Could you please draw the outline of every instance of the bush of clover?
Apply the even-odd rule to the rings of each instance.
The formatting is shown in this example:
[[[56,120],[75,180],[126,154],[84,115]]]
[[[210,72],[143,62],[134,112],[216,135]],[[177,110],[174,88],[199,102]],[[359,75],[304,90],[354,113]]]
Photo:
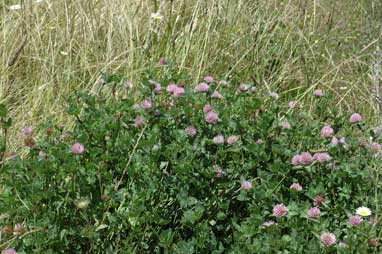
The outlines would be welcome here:
[[[67,114],[77,122],[70,132],[50,122],[36,130],[26,126],[22,131],[28,151],[26,156],[14,156],[2,165],[0,173],[0,225],[2,229],[0,240],[2,253],[233,253],[380,253],[380,186],[378,167],[380,160],[379,129],[370,129],[360,114],[353,112],[342,113],[329,107],[330,93],[316,89],[311,95],[315,107],[306,111],[303,102],[287,101],[275,92],[250,84],[220,80],[207,76],[194,88],[185,75],[166,71],[160,80],[155,80],[156,73],[147,73],[141,81],[131,82],[118,75],[105,76],[102,88],[95,94],[77,93],[68,100]],[[4,135],[10,126],[5,110],[3,106],[0,111]]]

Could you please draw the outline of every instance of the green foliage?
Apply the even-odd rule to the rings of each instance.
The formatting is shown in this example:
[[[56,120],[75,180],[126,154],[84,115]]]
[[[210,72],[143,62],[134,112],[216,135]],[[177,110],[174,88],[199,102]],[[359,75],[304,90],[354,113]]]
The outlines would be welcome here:
[[[360,138],[378,140],[378,132],[370,131],[365,123],[349,124],[349,113],[342,115],[328,106],[329,96],[315,97],[314,109],[307,111],[301,106],[290,108],[282,98],[276,99],[260,88],[255,92],[238,90],[238,84],[225,85],[212,81],[208,93],[198,93],[186,84],[184,93],[178,99],[166,92],[164,86],[173,82],[178,84],[189,81],[185,74],[165,74],[162,82],[162,94],[154,94],[149,79],[156,73],[148,73],[138,86],[128,89],[123,86],[125,79],[118,75],[104,75],[105,84],[98,94],[77,93],[69,99],[67,114],[77,122],[71,132],[65,132],[59,127],[50,125],[46,135],[38,140],[26,157],[8,161],[0,170],[0,225],[4,228],[0,240],[1,248],[12,246],[20,253],[269,253],[327,253],[337,250],[341,253],[375,253],[380,248],[367,246],[371,238],[379,238],[380,230],[365,219],[360,226],[351,226],[347,219],[360,206],[369,206],[374,216],[379,217],[379,175],[375,167],[381,158],[369,148],[369,144],[361,145]],[[316,160],[308,165],[291,165],[292,156],[306,151],[324,151],[330,154],[332,160],[322,163]],[[324,124],[331,124],[337,137],[346,137],[346,143],[336,145],[330,144],[331,139],[319,136]],[[308,218],[307,213],[317,195],[324,197],[320,218]],[[333,232],[337,238],[337,245],[324,248],[319,239],[323,232]],[[209,103],[220,118],[215,124],[207,123],[202,108]],[[271,211],[276,204],[285,204],[289,211],[285,217],[275,218]],[[227,138],[235,135],[239,140],[231,144],[214,144],[213,137],[220,134]],[[70,147],[76,142],[84,144],[85,153],[74,154]],[[303,185],[302,192],[289,189],[292,182]],[[196,136],[187,135],[185,129],[192,125],[196,130]],[[146,109],[135,105],[149,100],[153,106]],[[224,99],[210,98],[214,90],[220,91]],[[253,187],[247,190],[240,187],[243,181],[250,181]],[[288,121],[292,128],[281,128],[283,119]],[[144,126],[136,126],[136,118],[144,119]],[[340,240],[349,246],[343,249],[338,246]],[[278,223],[270,226],[263,223],[270,220]],[[22,224],[22,230],[15,231],[16,224]],[[220,177],[216,171],[219,166],[223,170]]]
[[[327,0],[323,1],[237,0],[200,1],[196,0],[169,1],[137,0],[112,1],[104,0],[85,1],[81,0],[53,1],[21,0],[2,0],[0,6],[0,31],[3,41],[0,45],[1,78],[1,101],[8,103],[14,123],[14,128],[10,129],[10,147],[14,150],[20,147],[22,140],[16,132],[24,125],[39,126],[49,116],[69,127],[73,124],[62,109],[66,98],[77,90],[98,91],[101,77],[100,70],[104,73],[118,72],[130,80],[139,80],[148,69],[165,69],[157,64],[160,58],[166,56],[181,70],[186,70],[194,84],[204,74],[224,74],[225,78],[240,81],[256,80],[258,84],[280,92],[289,98],[302,100],[307,104],[314,104],[309,92],[317,87],[332,91],[335,98],[331,103],[344,111],[355,108],[372,121],[378,122],[379,108],[377,98],[381,97],[375,87],[378,83],[382,57],[378,50],[381,44],[380,38],[382,10],[382,1],[378,0]],[[21,4],[20,9],[12,10],[11,5]],[[158,13],[159,18],[153,19],[152,13]]]

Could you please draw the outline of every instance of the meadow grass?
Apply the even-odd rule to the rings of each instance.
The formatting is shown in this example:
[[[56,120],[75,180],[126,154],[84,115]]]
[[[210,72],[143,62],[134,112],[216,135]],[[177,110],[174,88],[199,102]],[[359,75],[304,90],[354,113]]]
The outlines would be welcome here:
[[[334,105],[345,111],[359,111],[374,123],[379,113],[378,99],[381,63],[381,31],[382,1],[364,0],[359,1],[307,0],[272,1],[266,0],[213,0],[209,1],[195,0],[160,1],[154,0],[98,0],[86,1],[80,0],[44,1],[38,2],[25,0],[21,9],[12,11],[8,7],[19,2],[3,1],[0,5],[0,21],[2,42],[0,46],[0,70],[1,102],[8,104],[15,122],[12,135],[12,148],[17,148],[21,140],[19,132],[22,126],[29,125],[35,126],[51,117],[67,126],[71,124],[64,116],[65,98],[75,91],[82,89],[97,91],[102,72],[120,72],[133,81],[150,68],[159,68],[158,59],[164,56],[176,62],[179,70],[188,70],[194,85],[206,74],[235,81],[252,82],[270,91],[277,91],[286,100],[298,100],[306,102],[307,107],[313,103],[306,95],[316,88],[321,88],[335,95]],[[158,13],[158,17],[152,17],[152,13]]]

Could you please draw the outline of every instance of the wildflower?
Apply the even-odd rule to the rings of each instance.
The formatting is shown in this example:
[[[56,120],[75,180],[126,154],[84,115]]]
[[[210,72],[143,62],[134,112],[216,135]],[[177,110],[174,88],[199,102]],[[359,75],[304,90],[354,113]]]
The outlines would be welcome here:
[[[335,146],[336,145],[337,145],[339,141],[338,141],[337,137],[333,136],[331,140],[330,144]]]
[[[331,137],[333,135],[334,131],[330,125],[325,125],[322,129],[320,133],[320,136],[323,137]]]
[[[290,123],[286,120],[285,120],[281,122],[280,125],[282,129],[290,129],[291,127]]]
[[[293,183],[290,187],[290,189],[293,189],[297,191],[302,191],[303,188],[302,187],[299,183]]]
[[[336,242],[336,238],[334,234],[332,233],[326,232],[321,235],[320,239],[323,245],[327,246],[331,246],[335,244]]]
[[[288,208],[283,204],[278,204],[273,207],[273,215],[278,218],[286,216],[288,213]]]
[[[369,208],[365,207],[360,207],[356,209],[356,213],[357,215],[366,216],[370,216],[371,214],[371,210]]]
[[[291,164],[294,165],[294,166],[299,164],[300,155],[298,154],[296,155],[294,155],[291,160]]]
[[[2,254],[16,254],[17,253],[15,249],[9,248],[8,249],[4,249],[1,253]]]
[[[29,137],[26,137],[24,140],[24,145],[30,148],[34,148],[36,145],[36,144],[33,138]]]
[[[220,85],[227,86],[229,85],[227,81],[225,80],[220,80],[219,83]]]
[[[373,238],[369,240],[368,243],[369,246],[373,247],[377,246],[377,239],[375,238]]]
[[[149,100],[144,100],[144,102],[142,104],[142,108],[147,109],[151,109],[152,107],[152,102]]]
[[[204,76],[204,81],[208,83],[212,83],[214,80],[215,79],[211,76],[206,76],[205,78]]]
[[[185,131],[188,136],[193,137],[196,135],[197,131],[195,127],[194,126],[190,126],[186,128]]]
[[[84,145],[78,142],[77,142],[73,144],[71,148],[72,153],[75,154],[83,154],[85,150]]]
[[[279,94],[275,93],[276,92],[272,92],[271,91],[270,96],[277,100],[278,98],[279,100]]]
[[[256,142],[256,144],[262,144],[265,142],[261,139],[257,139]]]
[[[360,223],[364,220],[363,219],[362,217],[358,215],[353,215],[355,216],[350,216],[349,218],[349,222],[352,226],[356,226],[360,224],[362,224]]]
[[[9,235],[13,233],[13,229],[9,226],[4,226],[2,230],[2,233],[5,235]]]
[[[365,137],[360,137],[358,140],[360,148],[361,147],[366,147],[367,145],[367,141]]]
[[[257,91],[257,87],[255,86],[254,85],[251,89],[252,92],[256,92]]]
[[[186,93],[185,92],[185,89],[182,87],[177,87],[174,91],[173,95],[174,95],[175,98],[179,98],[181,95],[182,94]]]
[[[243,83],[241,83],[239,87],[240,90],[243,91],[247,91],[249,87],[248,86],[247,84]]]
[[[13,232],[14,236],[18,236],[24,233],[25,231],[25,225],[23,224],[17,223],[19,224],[15,224],[14,227]]]
[[[213,110],[212,106],[210,104],[206,104],[203,108],[203,112],[206,113],[207,113]]]
[[[39,157],[43,159],[47,158],[47,154],[43,151],[39,151]]]
[[[171,84],[167,86],[166,91],[169,93],[174,93],[174,91],[179,87],[175,84]]]
[[[196,88],[197,92],[204,93],[202,92],[206,92],[210,89],[209,88],[208,84],[203,82],[204,83],[200,83]]]
[[[130,89],[133,88],[133,82],[131,81],[126,81],[123,85],[126,89]]]
[[[134,121],[134,126],[138,128],[139,128],[144,125],[144,120],[141,118],[136,118]]]
[[[318,97],[322,97],[324,94],[322,90],[321,89],[317,89],[313,91],[313,94]]]
[[[288,103],[288,107],[292,109],[296,107],[298,103],[297,101],[291,101],[289,102]]]
[[[161,85],[159,84],[157,84],[156,86],[155,84],[154,93],[159,94],[161,93],[162,89]]]
[[[269,227],[273,225],[277,225],[278,224],[274,221],[270,220],[271,221],[265,221],[262,225],[263,228],[265,228]]]
[[[59,140],[62,141],[67,141],[69,139],[69,135],[65,133],[61,135],[60,134]]]
[[[162,65],[167,65],[168,63],[168,59],[165,57],[161,57],[159,60],[159,64]]]
[[[27,136],[31,135],[33,131],[32,127],[28,126],[26,128],[25,126],[22,130],[22,133]]]
[[[349,246],[347,244],[343,242],[339,242],[339,245],[338,243],[339,248],[346,248]]]
[[[218,91],[214,91],[211,96],[213,98],[218,99],[222,99],[223,97]]]
[[[353,113],[350,117],[349,119],[350,123],[357,123],[361,121],[362,119],[361,115],[358,113]]]
[[[222,178],[223,169],[222,171],[221,167],[217,166],[216,171],[216,177],[220,178],[221,176]]]
[[[232,144],[236,143],[238,139],[237,136],[231,136],[227,138],[227,143],[231,145]]]
[[[381,150],[381,145],[379,143],[373,142],[372,143],[370,146],[370,148],[372,151],[377,153],[378,152]]]
[[[304,152],[300,154],[299,159],[299,163],[303,165],[307,165],[311,164],[311,163],[313,159],[310,153],[308,152]]]
[[[339,140],[339,144],[344,145],[346,142],[345,137],[341,137]]]
[[[313,160],[317,161],[321,163],[329,161],[331,158],[329,154],[325,152],[323,153],[318,153],[314,154],[313,159]]]
[[[248,181],[243,181],[241,184],[241,189],[247,190],[252,188],[252,183]]]
[[[163,18],[162,14],[161,16],[159,12],[155,12],[157,13],[152,13],[151,15],[151,19],[156,20],[162,20]]]
[[[322,196],[319,195],[315,197],[313,201],[313,205],[317,207],[318,207],[323,204],[325,200],[324,199]]]
[[[224,142],[224,136],[222,135],[218,135],[214,137],[212,141],[214,142],[212,143],[219,144],[223,144]]]
[[[218,116],[214,111],[210,111],[206,114],[205,118],[206,122],[210,123],[214,123],[217,122],[218,118]]]
[[[155,144],[155,146],[154,144],[151,150],[153,150],[151,151],[155,153],[159,150],[159,146]]]
[[[320,216],[320,209],[317,207],[313,207],[309,209],[307,213],[308,217],[311,218],[316,218]]]

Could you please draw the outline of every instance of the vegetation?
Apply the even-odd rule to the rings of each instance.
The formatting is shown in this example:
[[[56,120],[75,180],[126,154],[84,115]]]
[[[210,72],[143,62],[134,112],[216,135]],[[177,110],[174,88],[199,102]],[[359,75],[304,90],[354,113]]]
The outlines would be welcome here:
[[[30,150],[25,159],[15,158],[6,162],[1,171],[2,195],[0,199],[3,231],[1,247],[13,246],[22,253],[196,253],[311,253],[325,253],[336,250],[348,253],[376,253],[381,235],[379,224],[381,197],[378,166],[380,162],[379,129],[370,131],[359,113],[343,114],[327,106],[332,99],[321,90],[316,90],[309,96],[316,101],[314,108],[307,112],[298,102],[281,103],[278,93],[270,93],[253,85],[216,81],[209,76],[195,88],[184,85],[190,77],[169,70],[160,83],[153,80],[149,72],[140,89],[118,75],[104,76],[104,84],[96,95],[78,93],[71,98],[67,112],[76,122],[73,131],[67,132],[51,123],[45,127],[46,136],[36,142],[32,127],[23,128],[25,144]],[[4,129],[8,128],[8,121],[4,121]],[[171,69],[171,63],[163,67]]]
[[[5,0],[0,5],[0,24],[3,41],[0,52],[0,248],[1,254],[24,253],[340,253],[381,253],[381,188],[380,173],[381,157],[380,83],[382,70],[381,33],[382,2],[370,0],[352,1],[276,1],[254,0],[136,1],[26,0],[19,2]]]
[[[191,1],[124,0],[114,1],[96,0],[92,1],[72,0],[59,1],[45,0],[39,2],[24,0],[25,8],[11,11],[8,7],[19,2],[6,0],[0,4],[0,26],[3,40],[0,47],[0,80],[2,101],[9,105],[16,126],[11,131],[13,149],[19,147],[21,140],[17,131],[25,125],[36,126],[49,115],[66,124],[67,120],[63,111],[65,99],[74,92],[84,88],[89,91],[98,91],[100,73],[124,73],[130,80],[136,80],[150,68],[161,68],[154,64],[163,56],[173,60],[182,71],[187,71],[191,78],[190,83],[194,85],[205,75],[222,75],[227,79],[248,82],[255,78],[259,85],[286,97],[307,101],[306,97],[316,86],[331,91],[335,97],[332,103],[342,110],[356,110],[373,119],[379,110],[375,97],[376,70],[380,69],[381,55],[377,49],[381,42],[381,30],[382,2],[372,0],[350,1],[309,1],[305,0],[287,1],[260,0],[252,1],[237,0]]]

